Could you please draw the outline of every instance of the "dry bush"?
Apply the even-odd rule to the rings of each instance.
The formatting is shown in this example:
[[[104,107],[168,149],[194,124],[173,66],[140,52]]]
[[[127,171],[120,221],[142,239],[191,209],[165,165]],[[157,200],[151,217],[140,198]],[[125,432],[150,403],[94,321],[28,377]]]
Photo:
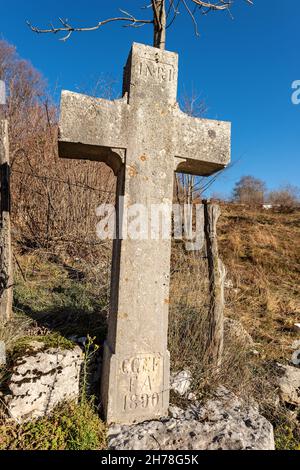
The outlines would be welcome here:
[[[199,365],[203,359],[204,349],[204,340],[203,335],[207,322],[207,310],[209,305],[207,267],[205,261],[201,258],[201,254],[196,252],[192,253],[185,252],[183,244],[174,241],[172,249],[171,270],[170,297],[169,338],[169,347],[171,354],[172,366],[173,370],[180,370],[185,367],[194,369],[196,357]]]
[[[103,257],[105,266],[109,260],[110,244],[103,244],[96,236],[96,227],[97,221],[95,210],[100,204],[114,201],[115,179],[110,168],[96,162],[60,160],[57,153],[57,110],[47,93],[45,82],[38,72],[26,61],[20,59],[14,48],[4,41],[0,41],[0,78],[5,80],[9,92],[5,112],[6,116],[9,120],[11,169],[12,173],[12,218],[14,241],[19,243],[23,249],[41,249],[60,255],[66,260],[69,256],[83,258],[93,263]],[[105,87],[103,82],[98,82],[94,94],[100,91],[104,94],[111,94],[111,82]]]
[[[9,322],[4,324],[5,323],[0,322],[0,341],[4,342],[7,350],[10,350],[11,348],[18,340],[26,335],[28,330],[32,323],[31,319],[30,319],[24,315],[18,317],[13,319]]]
[[[220,220],[219,229],[219,245],[222,256],[228,271],[228,277],[232,282],[233,287],[226,290],[226,307],[227,315],[240,320],[252,336],[261,346],[262,358],[268,360],[277,360],[286,362],[291,356],[291,345],[295,336],[293,332],[293,324],[299,320],[300,311],[299,294],[299,217],[300,213],[282,214],[250,209],[241,211],[239,207],[229,205],[223,207],[223,215]]]
[[[209,353],[206,349],[209,307],[207,261],[198,253],[187,253],[180,243],[173,243],[172,258],[169,328],[169,348],[171,356],[171,371],[191,370],[192,376],[192,390],[199,400],[205,400],[214,395],[214,391],[221,385],[227,388],[249,405],[259,406],[259,411],[274,425],[277,449],[299,449],[299,428],[291,412],[278,402],[278,389],[274,361],[284,357],[286,361],[293,338],[289,333],[282,337],[282,331],[278,332],[274,331],[274,323],[282,321],[282,311],[279,315],[278,309],[284,308],[282,295],[273,293],[266,268],[254,267],[254,273],[251,269],[248,277],[240,257],[247,253],[243,237],[239,230],[239,237],[233,235],[238,231],[233,229],[228,235],[233,234],[232,242],[238,239],[238,250],[234,245],[228,246],[225,257],[228,270],[228,278],[233,281],[233,287],[226,290],[227,304],[225,310],[225,315],[240,321],[253,336],[256,345],[247,344],[243,338],[233,332],[224,336],[224,349],[221,367],[213,368],[209,359]],[[186,398],[179,398],[177,394],[171,393],[171,403],[184,408],[188,404]],[[223,208],[224,213],[218,227],[222,229],[228,220],[228,212]],[[261,236],[262,241],[269,238]],[[221,229],[220,239],[224,236]],[[220,245],[224,247],[225,239]]]
[[[226,304],[225,309],[225,316],[240,321],[255,341],[254,347],[249,348],[241,338],[225,336],[223,360],[220,368],[213,369],[208,360],[208,355],[205,349],[207,333],[208,293],[206,261],[197,253],[185,253],[181,244],[174,244],[172,252],[171,295],[169,330],[169,347],[171,354],[171,364],[174,371],[189,369],[193,376],[193,390],[199,398],[204,398],[221,384],[249,403],[255,401],[259,404],[260,410],[275,426],[279,448],[287,448],[286,440],[289,436],[288,430],[298,431],[290,411],[278,404],[275,361],[288,363],[293,351],[291,346],[296,337],[292,325],[299,320],[300,311],[299,296],[299,253],[297,240],[299,239],[299,211],[292,214],[265,213],[265,211],[225,204],[222,208],[222,214],[218,226],[219,251],[227,269],[227,281],[231,281],[225,291]],[[172,395],[172,401],[180,405],[182,401]]]
[[[109,169],[102,164],[62,160],[58,159],[56,146],[57,138],[57,131],[56,126],[48,130],[45,123],[44,133],[36,137],[36,142],[30,142],[27,149],[25,141],[22,154],[12,164],[12,180],[13,220],[20,236],[28,247],[39,248],[44,248],[50,251],[65,253],[71,255],[85,256],[88,249],[94,253],[102,243],[96,236],[96,226],[97,220],[95,210],[101,204],[113,201],[115,180]]]
[[[273,205],[278,207],[282,210],[290,210],[299,207],[300,202],[299,195],[300,193],[298,188],[291,185],[287,185],[277,190],[270,192],[268,198],[269,202]]]
[[[255,205],[259,205],[263,204],[265,196],[266,189],[266,185],[263,181],[252,176],[243,176],[235,185],[233,192],[233,200],[238,203],[242,204]]]
[[[258,390],[266,387],[263,371],[253,374],[255,368],[259,370],[256,359],[242,340],[238,338],[234,339],[230,336],[230,342],[225,341],[222,368],[213,368],[209,360],[209,352],[206,348],[207,342],[209,303],[208,274],[207,261],[201,252],[186,252],[182,243],[173,243],[170,296],[171,300],[169,322],[169,348],[171,356],[171,367],[174,372],[186,369],[191,371],[193,378],[193,388],[198,397],[202,397],[212,392],[218,385],[223,385],[238,395],[247,400],[251,397],[259,396]]]

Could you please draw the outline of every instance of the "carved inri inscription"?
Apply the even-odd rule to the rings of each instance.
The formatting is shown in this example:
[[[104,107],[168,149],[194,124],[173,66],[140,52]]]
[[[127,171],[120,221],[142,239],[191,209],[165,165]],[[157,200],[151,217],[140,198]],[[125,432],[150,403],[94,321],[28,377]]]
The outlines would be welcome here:
[[[149,59],[141,58],[139,66],[139,73],[141,77],[150,78],[159,83],[166,82],[170,82],[174,81],[176,77],[175,74],[175,70],[174,66],[166,63],[157,62]]]

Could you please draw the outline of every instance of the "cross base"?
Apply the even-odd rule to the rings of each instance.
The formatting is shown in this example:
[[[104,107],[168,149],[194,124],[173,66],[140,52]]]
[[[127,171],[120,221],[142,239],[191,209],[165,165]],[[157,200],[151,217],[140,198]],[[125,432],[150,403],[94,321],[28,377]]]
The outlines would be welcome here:
[[[115,423],[120,424],[132,424],[145,421],[159,419],[168,415],[169,398],[169,384],[170,356],[169,351],[144,353],[139,354],[135,352],[113,354],[106,342],[104,348],[103,370],[105,373],[102,377],[102,388],[101,392],[105,415],[109,424]]]

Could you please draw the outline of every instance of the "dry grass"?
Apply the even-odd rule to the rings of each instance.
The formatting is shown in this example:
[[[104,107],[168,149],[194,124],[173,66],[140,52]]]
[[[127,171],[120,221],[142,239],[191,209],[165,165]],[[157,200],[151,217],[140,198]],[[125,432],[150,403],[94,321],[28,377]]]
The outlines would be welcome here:
[[[222,368],[213,370],[208,362],[205,349],[208,307],[207,263],[198,255],[185,253],[180,245],[174,243],[172,256],[171,296],[169,338],[169,345],[173,370],[190,369],[193,375],[193,389],[199,398],[206,398],[220,383],[248,402],[255,401],[259,403],[261,412],[271,421],[275,428],[276,445],[278,449],[299,449],[300,435],[299,425],[290,410],[278,404],[276,380],[274,362],[289,363],[293,351],[292,344],[297,337],[293,329],[294,323],[300,320],[299,286],[299,238],[300,212],[285,214],[265,212],[257,209],[249,210],[233,206],[223,206],[222,213],[218,228],[219,236],[219,251],[228,271],[227,280],[232,281],[232,287],[225,289],[226,299],[225,315],[240,322],[251,335],[255,342],[256,355],[238,337],[225,341]],[[172,396],[173,401],[178,402],[178,398]]]
[[[0,327],[0,340],[6,341],[9,350],[28,333],[42,336],[52,330],[63,337],[75,333],[85,336],[89,333],[101,343],[105,334],[105,319],[108,303],[111,244],[99,241],[96,236],[96,207],[102,203],[114,201],[115,179],[108,167],[98,163],[59,160],[57,153],[57,113],[55,107],[41,103],[40,97],[46,95],[42,78],[25,62],[20,63],[12,50],[2,41],[0,45],[0,68],[9,63],[9,71],[2,71],[16,86],[10,96],[7,114],[10,121],[10,148],[12,172],[12,220],[16,265],[15,309],[20,315],[11,323]],[[291,345],[296,336],[291,326],[300,319],[299,284],[299,238],[300,212],[284,214],[224,205],[219,225],[219,249],[233,287],[226,290],[226,316],[240,321],[253,337],[260,355],[255,357],[238,339],[225,343],[222,369],[212,370],[208,363],[205,349],[208,307],[207,262],[198,254],[186,254],[180,244],[173,244],[172,258],[169,342],[173,370],[191,369],[194,379],[193,387],[198,396],[203,397],[220,383],[245,399],[258,398],[267,415],[285,431],[278,447],[289,446],[290,423],[285,410],[274,410],[273,361],[288,362],[292,353]],[[27,440],[26,428],[20,445],[13,441],[18,448],[49,448],[49,440]],[[31,437],[38,431],[47,434],[53,423],[52,418],[28,433]],[[69,444],[64,439],[58,443],[58,448],[68,448]],[[50,436],[50,449],[56,446],[56,437]],[[62,433],[60,423],[56,429]]]
[[[193,376],[193,388],[199,397],[209,394],[218,386],[222,384],[246,400],[250,397],[258,396],[264,379],[265,373],[261,367],[259,371],[260,360],[255,357],[249,348],[240,338],[232,336],[225,338],[223,363],[221,368],[213,369],[209,362],[208,352],[206,348],[209,303],[207,263],[200,253],[186,253],[181,244],[174,244],[172,252],[171,295],[169,326],[169,347],[171,355],[171,364],[174,371],[189,369]]]
[[[233,206],[224,206],[219,228],[219,239],[220,251],[228,271],[228,278],[232,280],[233,288],[227,290],[226,301],[226,314],[231,317],[240,320],[255,340],[261,347],[262,357],[267,360],[289,361],[291,356],[291,345],[295,337],[293,326],[300,318],[299,274],[300,264],[299,237],[300,215],[299,211],[289,214],[274,213],[257,210],[242,210]]]
[[[259,355],[253,355],[246,345],[237,338],[225,343],[223,363],[220,369],[214,370],[209,366],[205,349],[207,325],[208,302],[207,261],[197,253],[186,253],[180,243],[174,243],[172,248],[169,338],[172,370],[190,369],[193,375],[193,389],[199,398],[206,398],[220,383],[247,401],[257,400],[263,412],[275,425],[278,444],[280,448],[298,445],[297,430],[288,410],[276,406],[276,392],[273,361],[288,362],[292,353],[291,346],[296,334],[292,330],[293,323],[299,319],[298,286],[298,267],[299,255],[296,241],[299,236],[299,214],[274,214],[256,211],[246,211],[233,207],[223,207],[223,214],[219,226],[219,242],[221,255],[228,269],[227,279],[232,280],[233,287],[226,289],[226,316],[239,320],[253,337]],[[12,344],[31,329],[41,334],[39,328],[45,327],[65,337],[73,333],[85,336],[89,333],[97,336],[101,345],[105,334],[105,322],[108,300],[110,253],[109,247],[103,245],[103,257],[99,251],[96,256],[73,257],[69,254],[63,257],[60,250],[56,255],[54,246],[51,253],[41,249],[17,254],[20,267],[16,266],[15,306],[17,311],[22,311],[21,319],[1,330],[0,335]]]
[[[0,450],[102,450],[107,447],[106,440],[106,428],[104,424],[97,415],[92,403],[84,402],[79,404],[73,403],[69,403],[61,405],[55,409],[51,416],[19,425],[12,421],[0,422]]]
[[[23,249],[41,249],[72,257],[81,257],[87,260],[92,260],[91,253],[95,256],[101,252],[101,257],[104,257],[103,244],[96,236],[96,225],[98,221],[95,211],[100,204],[108,203],[114,201],[115,183],[115,178],[111,170],[103,164],[59,159],[57,153],[57,127],[56,123],[49,125],[44,113],[40,116],[38,132],[34,136],[22,142],[22,146],[12,163],[12,219],[15,237],[21,244]]]
[[[6,347],[9,351],[17,341],[25,336],[32,323],[31,319],[24,315],[19,315],[14,318],[10,322],[6,323],[0,323],[0,341],[3,341],[6,345]]]

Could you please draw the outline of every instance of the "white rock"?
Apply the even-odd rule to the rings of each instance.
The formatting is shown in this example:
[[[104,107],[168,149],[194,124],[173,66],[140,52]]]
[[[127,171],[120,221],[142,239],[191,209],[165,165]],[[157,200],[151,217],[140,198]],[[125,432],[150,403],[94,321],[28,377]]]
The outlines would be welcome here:
[[[193,393],[189,393],[187,398],[188,398],[189,401],[197,401],[197,396]]]
[[[227,279],[226,281],[225,279],[224,286],[224,287],[228,289],[232,289],[234,286],[233,281],[231,279]]]
[[[300,333],[300,323],[295,323],[294,326],[294,331],[298,333]]]
[[[10,416],[19,421],[27,420],[44,416],[50,413],[56,405],[66,400],[78,399],[79,395],[80,375],[82,365],[84,360],[84,355],[77,345],[73,350],[64,350],[52,348],[45,351],[38,351],[33,354],[21,357],[13,368],[11,376],[8,383],[10,394],[5,397],[6,403]]]
[[[258,350],[254,349],[250,351],[252,352],[251,353],[255,356],[259,356],[260,354],[260,352]]]
[[[294,366],[299,366],[300,364],[300,350],[297,350],[293,353],[291,361]]]
[[[220,388],[216,397],[208,401],[204,406],[191,404],[185,411],[177,407],[170,407],[171,419],[156,421],[151,421],[131,426],[119,426],[110,428],[108,433],[109,449],[114,450],[216,450],[220,449],[227,450],[274,450],[274,438],[272,425],[252,407],[244,404],[234,395],[223,388]]]
[[[184,370],[178,373],[173,373],[171,374],[170,383],[170,389],[174,391],[180,395],[180,396],[184,396],[189,390],[191,385],[192,380],[192,376],[191,372],[187,370]]]
[[[295,340],[292,344],[291,348],[295,350],[299,349],[300,351],[300,340]]]
[[[279,395],[282,402],[285,403],[296,406],[300,406],[300,369],[292,366],[284,365],[278,363],[277,365],[279,377],[278,378]]]
[[[299,366],[300,364],[300,340],[297,340],[292,343],[292,348],[294,351],[291,358],[291,363],[295,366]]]
[[[183,416],[184,412],[182,409],[176,406],[170,406],[169,409],[169,413],[171,417],[177,419]]]

